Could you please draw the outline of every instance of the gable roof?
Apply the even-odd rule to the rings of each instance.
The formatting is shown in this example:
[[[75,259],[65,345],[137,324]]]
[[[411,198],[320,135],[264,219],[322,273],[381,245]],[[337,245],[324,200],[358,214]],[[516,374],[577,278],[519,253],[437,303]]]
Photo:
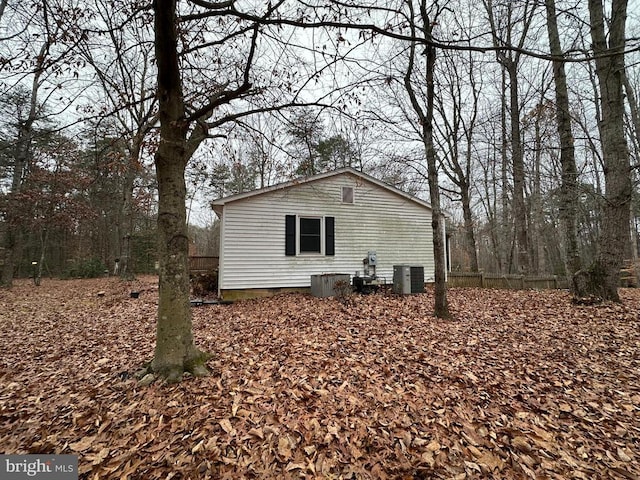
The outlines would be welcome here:
[[[427,202],[409,194],[395,187],[362,172],[356,170],[351,167],[346,167],[306,177],[301,177],[285,182],[280,183],[264,188],[241,193],[221,198],[211,202],[211,206],[216,213],[220,214],[223,206],[229,203],[261,195],[267,193],[285,189],[340,175],[349,174],[353,175],[413,202],[430,210],[432,209],[431,205]]]

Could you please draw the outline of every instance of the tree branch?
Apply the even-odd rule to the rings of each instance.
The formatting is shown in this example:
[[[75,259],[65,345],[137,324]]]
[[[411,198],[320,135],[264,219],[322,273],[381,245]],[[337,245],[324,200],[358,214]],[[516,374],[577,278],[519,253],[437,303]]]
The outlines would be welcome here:
[[[219,16],[231,16],[243,20],[253,22],[260,25],[289,26],[307,29],[322,28],[339,28],[348,30],[367,31],[390,38],[409,42],[414,41],[422,45],[442,50],[464,51],[482,53],[496,52],[501,53],[509,52],[543,60],[570,63],[584,63],[600,58],[607,57],[620,53],[611,51],[599,54],[587,55],[576,57],[568,56],[576,50],[570,50],[559,56],[532,51],[518,46],[497,44],[480,46],[473,46],[468,39],[460,40],[453,42],[447,42],[435,38],[427,39],[403,34],[375,24],[323,20],[311,22],[306,22],[302,19],[285,18],[281,17],[272,18],[239,11],[232,7],[226,10],[216,10],[181,16],[180,21],[184,22]],[[640,45],[624,50],[624,54],[640,51]],[[272,7],[273,11],[278,7]]]

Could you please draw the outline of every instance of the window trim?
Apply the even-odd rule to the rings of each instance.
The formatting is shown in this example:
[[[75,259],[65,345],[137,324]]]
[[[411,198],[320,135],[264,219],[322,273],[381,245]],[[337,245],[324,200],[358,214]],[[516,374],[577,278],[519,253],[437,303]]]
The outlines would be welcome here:
[[[355,204],[355,188],[352,186],[342,186],[341,189],[341,203],[344,204],[351,205]],[[351,191],[351,202],[345,201],[345,191],[348,189],[352,190]]]
[[[296,249],[297,255],[306,256],[324,256],[325,252],[325,216],[305,215],[297,215]],[[319,236],[320,244],[320,251],[301,251],[301,234],[302,236],[301,220],[318,220],[320,228]]]
[[[333,257],[336,255],[335,250],[335,224],[336,220],[335,216],[329,215],[307,215],[303,214],[299,215],[287,214],[285,217],[285,256],[290,257],[300,256],[307,257],[322,257],[326,256]],[[300,219],[316,219],[320,221],[320,251],[304,252],[300,251]]]

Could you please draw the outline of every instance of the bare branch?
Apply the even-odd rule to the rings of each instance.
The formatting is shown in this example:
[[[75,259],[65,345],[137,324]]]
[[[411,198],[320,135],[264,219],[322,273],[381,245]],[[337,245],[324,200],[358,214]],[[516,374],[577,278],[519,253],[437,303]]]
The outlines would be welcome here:
[[[210,2],[202,0],[189,0],[194,4],[203,8],[215,10],[217,9],[232,8],[235,0],[231,0],[220,2]]]
[[[326,20],[307,22],[301,19],[286,18],[280,17],[274,18],[242,12],[232,7],[226,10],[214,10],[181,16],[180,21],[185,22],[207,18],[229,16],[263,25],[291,26],[305,29],[328,28],[336,28],[348,30],[364,31],[394,39],[408,42],[415,41],[422,45],[442,50],[465,51],[480,53],[501,52],[508,52],[548,61],[558,61],[566,63],[579,63],[588,62],[599,58],[608,57],[620,53],[620,51],[612,51],[590,55],[572,49],[559,56],[527,49],[520,46],[495,44],[491,45],[471,45],[469,39],[458,40],[454,42],[448,42],[433,37],[429,39],[421,38],[394,31],[390,26],[381,26],[370,23],[360,23]],[[624,54],[640,51],[640,44],[624,50]],[[579,56],[570,56],[576,53],[583,53]],[[270,10],[275,10],[275,6]]]

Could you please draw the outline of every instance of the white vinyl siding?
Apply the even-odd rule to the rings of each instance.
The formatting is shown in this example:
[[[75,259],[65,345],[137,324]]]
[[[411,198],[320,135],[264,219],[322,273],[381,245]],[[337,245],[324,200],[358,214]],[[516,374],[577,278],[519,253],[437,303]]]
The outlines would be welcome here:
[[[311,275],[327,273],[353,273],[363,271],[362,260],[371,249],[377,252],[378,264],[377,273],[391,283],[395,264],[424,265],[426,281],[433,281],[434,271],[431,220],[431,210],[425,206],[352,174],[345,173],[225,203],[222,218],[219,288],[223,290],[252,288],[309,287]],[[295,215],[299,218],[323,218],[330,216],[335,217],[335,255],[302,254],[285,256],[285,215]],[[347,204],[342,202],[342,186],[353,187],[357,203]],[[321,237],[324,244],[324,232]]]

